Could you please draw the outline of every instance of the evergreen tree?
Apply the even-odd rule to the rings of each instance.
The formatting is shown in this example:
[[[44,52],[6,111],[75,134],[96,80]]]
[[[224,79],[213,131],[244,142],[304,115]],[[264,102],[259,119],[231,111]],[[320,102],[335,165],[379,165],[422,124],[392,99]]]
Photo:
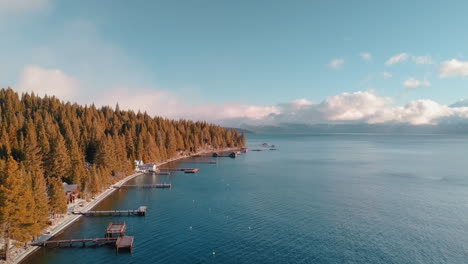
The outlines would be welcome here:
[[[32,191],[27,189],[27,185],[25,179],[25,175],[20,170],[17,162],[10,156],[7,162],[3,168],[3,175],[4,179],[2,184],[0,187],[0,217],[2,225],[3,236],[5,240],[5,248],[7,252],[7,259],[10,240],[11,239],[21,242],[25,242],[31,239],[31,235],[26,231],[34,222],[32,215],[33,204]]]
[[[67,209],[67,204],[65,192],[62,181],[61,182],[60,178],[55,177],[51,177],[48,179],[49,189],[49,194],[50,200],[49,198],[50,203],[49,205],[51,212],[51,213],[54,218],[56,214],[62,214],[66,213]]]
[[[48,177],[55,177],[60,179],[64,178],[68,178],[71,166],[67,148],[66,149],[65,141],[62,135],[58,132],[54,139],[51,143],[51,150],[47,161],[48,167],[46,171]]]

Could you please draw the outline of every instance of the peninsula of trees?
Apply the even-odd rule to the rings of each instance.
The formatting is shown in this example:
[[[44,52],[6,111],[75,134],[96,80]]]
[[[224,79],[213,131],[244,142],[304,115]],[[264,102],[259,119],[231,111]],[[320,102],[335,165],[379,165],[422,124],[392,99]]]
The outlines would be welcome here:
[[[245,143],[244,135],[233,129],[228,129],[202,122],[196,122],[185,120],[174,121],[158,117],[152,117],[145,113],[120,110],[118,104],[114,109],[107,107],[83,106],[76,104],[62,102],[54,97],[39,97],[33,94],[18,94],[9,88],[0,90],[0,221],[1,235],[7,244],[10,239],[21,242],[26,242],[39,235],[46,226],[50,216],[65,213],[67,208],[63,182],[78,184],[83,195],[92,196],[134,170],[134,160],[153,162],[163,161],[177,156],[181,153],[193,152],[201,148],[242,147]]]

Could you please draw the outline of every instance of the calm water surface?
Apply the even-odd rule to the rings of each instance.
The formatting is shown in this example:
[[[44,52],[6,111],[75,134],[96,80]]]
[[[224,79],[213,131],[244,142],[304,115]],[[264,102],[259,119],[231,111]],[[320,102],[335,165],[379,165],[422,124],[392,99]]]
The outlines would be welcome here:
[[[82,218],[55,239],[102,236],[109,221],[126,221],[129,235],[135,235],[135,248],[133,254],[122,253],[117,256],[113,247],[85,248],[42,249],[23,263],[468,263],[468,136],[324,135],[249,135],[249,148],[258,148],[261,143],[266,142],[278,145],[279,151],[250,152],[236,159],[222,158],[217,165],[185,162],[174,165],[198,167],[202,170],[197,174],[178,173],[168,176],[143,175],[135,179],[136,183],[172,183],[173,189],[120,189],[99,205],[96,209],[132,209],[145,204],[149,209],[147,217],[116,217]]]

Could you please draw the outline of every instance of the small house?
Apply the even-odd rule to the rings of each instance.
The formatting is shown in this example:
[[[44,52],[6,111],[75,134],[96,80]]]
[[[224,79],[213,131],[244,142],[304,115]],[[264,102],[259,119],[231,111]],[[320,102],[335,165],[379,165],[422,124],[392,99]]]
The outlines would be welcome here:
[[[142,172],[155,172],[157,171],[157,167],[156,164],[150,163],[148,164],[142,164],[137,166],[137,171]]]
[[[67,200],[67,203],[73,203],[78,196],[79,193],[78,186],[77,184],[68,184],[64,182],[63,185],[65,192]]]
[[[138,170],[138,166],[143,165],[144,164],[142,160],[137,160],[133,161],[135,162],[135,170]]]

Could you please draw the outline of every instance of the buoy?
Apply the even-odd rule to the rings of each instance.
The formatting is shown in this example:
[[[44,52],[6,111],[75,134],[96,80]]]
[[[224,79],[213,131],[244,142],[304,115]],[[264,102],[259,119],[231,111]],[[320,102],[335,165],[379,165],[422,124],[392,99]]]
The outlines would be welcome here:
[[[216,254],[214,250],[212,253],[212,255],[215,255]]]

